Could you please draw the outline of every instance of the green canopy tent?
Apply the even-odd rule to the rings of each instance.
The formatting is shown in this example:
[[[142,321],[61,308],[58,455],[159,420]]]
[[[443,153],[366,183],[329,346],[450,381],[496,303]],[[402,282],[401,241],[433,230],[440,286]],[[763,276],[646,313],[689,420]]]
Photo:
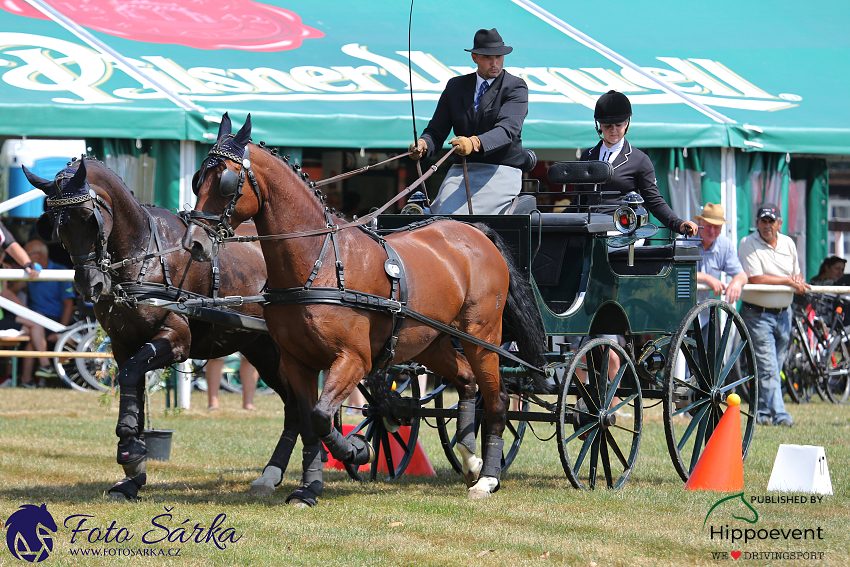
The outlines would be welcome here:
[[[359,3],[227,0],[176,0],[167,5],[114,3],[109,1],[7,0],[0,5],[0,136],[139,140],[135,148],[147,151],[148,140],[174,140],[158,163],[179,162],[180,195],[156,193],[157,201],[172,207],[188,198],[186,190],[197,160],[194,144],[214,139],[219,116],[227,110],[238,123],[251,112],[255,138],[276,146],[403,148],[413,139],[408,70],[411,61],[417,130],[421,133],[448,78],[473,70],[466,51],[477,27],[496,27],[515,51],[506,58],[506,67],[529,82],[531,104],[523,133],[524,145],[537,149],[572,149],[596,143],[590,111],[598,95],[614,87],[630,96],[635,114],[629,140],[641,148],[712,148],[724,152],[699,163],[727,164],[722,174],[722,202],[735,198],[734,168],[742,151],[800,154],[850,153],[847,112],[836,93],[848,92],[846,21],[844,6],[835,0],[819,4],[818,16],[801,3],[781,2],[770,9],[723,0],[684,7],[655,2],[607,4],[604,17],[593,3],[564,3],[553,0],[455,3],[435,0],[413,6],[412,51],[407,52],[409,4],[385,0]]]

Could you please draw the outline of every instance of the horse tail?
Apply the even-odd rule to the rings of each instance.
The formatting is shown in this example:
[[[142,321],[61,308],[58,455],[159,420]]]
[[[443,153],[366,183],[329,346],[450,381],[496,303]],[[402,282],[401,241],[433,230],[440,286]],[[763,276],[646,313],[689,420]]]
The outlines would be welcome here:
[[[510,247],[501,236],[486,224],[476,222],[474,226],[490,239],[502,255],[507,265],[510,277],[508,294],[503,314],[503,337],[509,338],[517,343],[520,357],[538,368],[542,368],[548,363],[545,356],[546,348],[546,335],[541,316],[530,283],[516,267]]]

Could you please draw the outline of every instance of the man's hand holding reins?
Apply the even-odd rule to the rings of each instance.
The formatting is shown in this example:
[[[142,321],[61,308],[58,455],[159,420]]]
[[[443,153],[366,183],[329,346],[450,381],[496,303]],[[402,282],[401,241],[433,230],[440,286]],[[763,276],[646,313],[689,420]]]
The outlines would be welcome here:
[[[408,149],[411,153],[410,155],[411,159],[416,160],[420,160],[427,153],[428,147],[427,143],[424,139],[419,139],[410,145]]]
[[[461,156],[466,156],[472,153],[480,150],[481,146],[480,140],[475,136],[469,137],[459,136],[450,140],[450,144],[456,148],[455,153]]]

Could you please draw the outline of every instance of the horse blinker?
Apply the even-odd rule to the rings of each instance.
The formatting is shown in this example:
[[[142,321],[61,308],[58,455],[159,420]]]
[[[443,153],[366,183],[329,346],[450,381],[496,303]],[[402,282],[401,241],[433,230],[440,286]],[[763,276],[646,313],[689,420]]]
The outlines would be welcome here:
[[[230,169],[225,169],[220,176],[219,185],[219,192],[222,196],[227,197],[235,195],[239,190],[241,184],[239,182],[239,176]]]

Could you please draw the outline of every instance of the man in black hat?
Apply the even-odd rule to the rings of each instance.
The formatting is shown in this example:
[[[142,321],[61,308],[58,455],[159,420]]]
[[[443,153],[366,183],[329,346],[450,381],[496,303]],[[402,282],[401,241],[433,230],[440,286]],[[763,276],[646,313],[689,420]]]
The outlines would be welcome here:
[[[755,352],[759,384],[757,418],[759,424],[791,427],[793,420],[785,409],[780,372],[789,348],[791,329],[791,305],[794,292],[768,292],[744,290],[741,297],[742,303],[741,315],[747,326]],[[796,293],[805,293],[810,287],[803,279],[799,265],[796,246],[791,238],[780,233],[782,219],[779,207],[771,203],[764,203],[757,209],[756,220],[757,234],[749,235],[740,241],[738,255],[751,284],[785,285],[793,287]]]
[[[449,142],[456,148],[456,154],[467,157],[473,210],[474,214],[499,214],[521,190],[522,170],[529,170],[536,161],[533,153],[522,148],[520,135],[528,109],[528,89],[525,81],[503,70],[504,56],[512,52],[512,47],[506,46],[495,28],[490,30],[480,29],[475,33],[473,49],[468,49],[478,70],[474,73],[450,79],[440,98],[432,119],[420,138],[410,146],[413,160],[432,155],[442,146],[452,129],[455,135]],[[449,214],[464,214],[468,212],[466,191],[460,156],[447,174],[439,193],[431,206],[432,213]]]
[[[676,216],[661,195],[657,187],[655,170],[648,156],[640,150],[632,146],[625,138],[629,128],[632,111],[629,99],[622,93],[612,90],[600,96],[596,103],[594,115],[596,131],[601,141],[593,148],[583,151],[580,161],[607,161],[614,167],[614,174],[611,181],[599,187],[600,192],[616,191],[619,195],[580,195],[580,205],[611,205],[611,213],[621,202],[621,198],[630,192],[635,191],[641,195],[648,210],[667,228],[675,233],[693,236],[697,234],[698,227],[694,222],[684,220]]]

